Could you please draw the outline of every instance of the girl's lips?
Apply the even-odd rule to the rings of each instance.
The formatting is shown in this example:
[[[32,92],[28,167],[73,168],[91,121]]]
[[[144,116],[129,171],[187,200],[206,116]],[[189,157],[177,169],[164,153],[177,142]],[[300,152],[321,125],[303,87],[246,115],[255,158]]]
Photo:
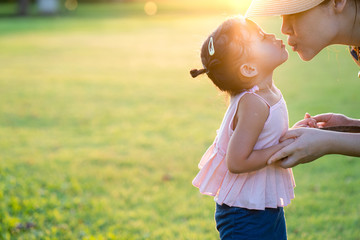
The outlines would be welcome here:
[[[284,45],[282,40],[278,40],[277,42],[279,43],[280,48],[282,48],[286,46]]]
[[[280,46],[281,44],[281,48],[284,48],[285,46],[285,45],[281,39]]]
[[[296,45],[291,45],[292,49],[293,52],[294,50],[294,53],[297,49],[297,45],[295,44]]]

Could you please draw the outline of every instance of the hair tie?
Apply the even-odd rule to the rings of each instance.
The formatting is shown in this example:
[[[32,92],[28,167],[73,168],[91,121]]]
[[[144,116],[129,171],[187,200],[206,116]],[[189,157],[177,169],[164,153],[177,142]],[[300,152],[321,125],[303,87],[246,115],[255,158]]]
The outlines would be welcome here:
[[[214,44],[213,39],[213,38],[211,35],[208,46],[209,55],[212,56],[215,54]]]
[[[190,72],[190,73],[193,78],[197,77],[197,76],[205,73],[209,73],[209,70],[206,68],[202,69],[199,70],[197,69],[192,69]]]

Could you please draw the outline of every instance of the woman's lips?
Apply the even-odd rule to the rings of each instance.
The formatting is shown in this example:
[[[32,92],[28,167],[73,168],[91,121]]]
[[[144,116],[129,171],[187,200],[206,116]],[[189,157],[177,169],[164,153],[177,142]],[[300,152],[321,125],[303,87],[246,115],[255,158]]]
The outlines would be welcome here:
[[[288,39],[288,45],[291,46],[292,50],[295,51],[297,50],[297,44],[293,41],[290,39]]]

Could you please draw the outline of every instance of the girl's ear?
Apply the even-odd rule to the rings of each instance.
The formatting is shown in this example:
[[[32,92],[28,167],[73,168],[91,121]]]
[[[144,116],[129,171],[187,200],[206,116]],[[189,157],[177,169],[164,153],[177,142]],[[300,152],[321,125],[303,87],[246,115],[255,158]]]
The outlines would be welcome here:
[[[258,72],[256,66],[252,64],[247,63],[240,65],[240,74],[245,77],[249,78],[256,77],[254,76],[258,75]]]

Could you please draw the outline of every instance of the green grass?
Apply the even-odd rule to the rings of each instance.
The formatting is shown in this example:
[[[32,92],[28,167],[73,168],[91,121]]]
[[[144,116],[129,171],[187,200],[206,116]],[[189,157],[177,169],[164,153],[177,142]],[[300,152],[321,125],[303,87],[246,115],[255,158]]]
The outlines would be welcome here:
[[[126,5],[136,13],[122,17],[115,14],[121,5],[101,5],[101,11],[97,12],[99,5],[83,5],[83,11],[50,18],[1,18],[0,23],[0,150],[0,239],[218,239],[213,218],[214,203],[211,197],[201,195],[190,183],[197,172],[197,164],[205,150],[212,142],[226,107],[225,99],[206,78],[191,79],[188,70],[200,66],[199,49],[204,37],[233,11],[212,9],[208,15],[204,10],[199,15],[190,7],[177,2],[175,7],[159,5],[164,11],[153,17],[144,16],[138,3]],[[288,235],[290,240],[319,239],[360,239],[360,179],[358,172],[360,161],[356,158],[340,156],[327,156],[314,163],[295,167],[294,172],[297,184],[295,201],[286,209]],[[288,105],[291,125],[306,113],[340,112],[359,119],[360,82],[356,75],[358,69],[348,56],[346,47],[337,46],[325,50],[310,63],[301,62],[294,53],[290,53],[290,58],[275,74],[276,84],[282,90]],[[258,19],[266,30],[279,33],[280,19]]]

